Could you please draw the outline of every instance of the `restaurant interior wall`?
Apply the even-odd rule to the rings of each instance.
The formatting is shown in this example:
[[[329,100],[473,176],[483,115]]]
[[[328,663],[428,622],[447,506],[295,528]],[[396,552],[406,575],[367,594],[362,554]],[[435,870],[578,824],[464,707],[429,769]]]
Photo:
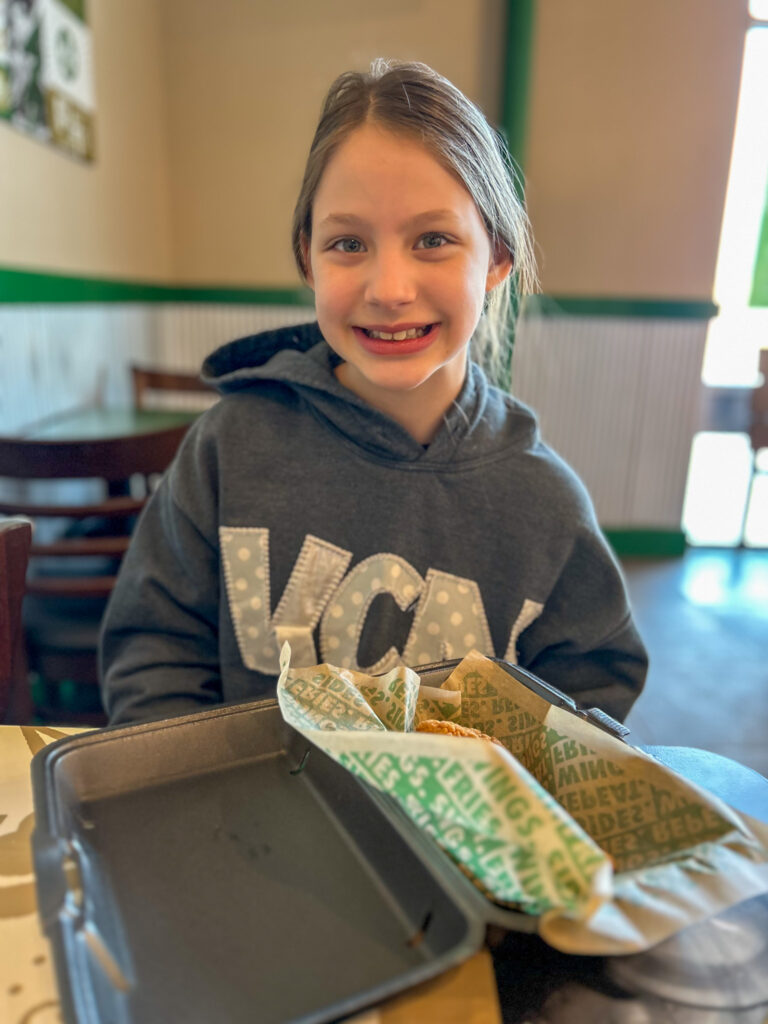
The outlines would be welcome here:
[[[651,1],[640,10],[627,0],[608,6],[596,0],[571,5],[539,0],[535,13],[525,169],[544,292],[555,301],[536,304],[520,331],[515,369],[518,394],[540,411],[545,438],[570,459],[595,494],[601,521],[610,526],[678,530],[690,439],[698,425],[699,373],[711,295],[743,41],[742,5],[709,0]],[[124,265],[111,261],[109,230],[100,228],[104,250],[85,266],[82,245],[45,247],[50,234],[66,227],[60,208],[72,190],[72,176],[97,174],[19,136],[12,144],[15,188],[21,196],[29,167],[44,161],[54,226],[33,231],[24,262],[0,247],[0,265],[76,272],[96,283],[106,276],[134,283],[165,281],[169,289],[166,309],[156,293],[142,305],[140,286],[126,303],[79,306],[80,345],[96,361],[91,373],[116,373],[115,352],[104,340],[116,324],[129,322],[132,348],[178,361],[231,336],[235,303],[248,331],[273,312],[260,301],[259,291],[297,287],[286,233],[306,147],[324,88],[335,72],[383,53],[429,60],[499,118],[504,9],[501,0],[437,3],[356,4],[354,19],[340,0],[319,7],[307,0],[281,5],[227,0],[213,19],[204,0],[168,0],[161,5],[93,0],[99,161],[114,168],[115,150],[126,165],[116,177],[129,198],[135,183],[118,129],[144,140],[145,152],[136,156],[149,189],[149,206],[125,232]],[[0,346],[12,337],[31,367],[53,336],[73,337],[55,325],[65,306],[6,306],[0,324]],[[553,379],[561,349],[595,373],[582,372],[567,417],[555,415],[565,388]],[[117,118],[129,79],[108,83],[111,63],[145,73],[129,117]],[[657,502],[641,482],[653,476],[655,459],[666,482]],[[613,417],[630,407],[642,411],[631,430],[617,430]],[[82,386],[66,372],[59,376],[59,390],[82,400]],[[198,315],[193,346],[170,337]],[[82,203],[78,216],[103,220],[107,211]],[[157,239],[134,270],[133,257],[154,232]],[[683,411],[676,421],[653,414],[676,403]],[[681,373],[662,372],[666,351]],[[10,131],[1,131],[0,144],[11,154]],[[127,32],[128,9],[137,11],[137,24]],[[128,49],[116,63],[109,47]],[[633,477],[640,449],[645,470]],[[638,391],[638,358],[646,368]],[[117,207],[110,224],[123,223]]]
[[[3,197],[2,230],[0,234],[0,266],[111,278],[167,281],[173,277],[170,211],[170,166],[167,139],[166,98],[157,5],[153,0],[88,0],[88,19],[92,29],[96,110],[95,160],[85,164],[0,122],[0,175]]]
[[[495,117],[499,116],[504,3],[500,0],[397,0],[383,4],[378,0],[323,0],[291,0],[285,3],[219,0],[214,17],[207,0],[165,0],[158,6],[167,98],[175,282],[295,286],[296,273],[290,246],[291,216],[324,93],[332,80],[343,70],[366,67],[378,56],[421,60],[437,68]]]
[[[628,0],[581,0],[571,4],[542,0],[537,6],[526,167],[529,202],[539,251],[543,292],[553,295],[711,300],[736,111],[747,10],[746,0],[647,0],[642,5]]]

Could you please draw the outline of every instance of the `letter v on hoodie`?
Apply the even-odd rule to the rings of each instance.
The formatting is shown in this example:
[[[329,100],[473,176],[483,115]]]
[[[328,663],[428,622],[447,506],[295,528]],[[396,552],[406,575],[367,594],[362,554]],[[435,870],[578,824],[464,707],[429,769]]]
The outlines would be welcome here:
[[[274,693],[281,643],[290,641],[296,664],[332,663],[375,673],[401,662],[414,665],[461,656],[472,648],[519,663],[587,706],[597,706],[622,720],[643,686],[648,660],[633,624],[621,572],[597,525],[590,499],[574,473],[541,440],[532,411],[491,385],[476,364],[471,364],[462,390],[431,445],[423,447],[400,426],[341,386],[332,372],[338,361],[313,323],[251,336],[223,346],[206,360],[202,375],[219,388],[223,398],[196,421],[141,517],[104,617],[101,652],[103,698],[113,723],[164,717]]]

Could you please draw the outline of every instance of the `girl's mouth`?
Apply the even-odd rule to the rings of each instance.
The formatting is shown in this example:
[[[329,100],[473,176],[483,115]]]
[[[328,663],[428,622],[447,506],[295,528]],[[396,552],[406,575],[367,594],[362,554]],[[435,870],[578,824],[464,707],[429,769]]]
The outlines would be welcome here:
[[[440,328],[440,323],[433,323],[420,326],[416,326],[392,332],[381,329],[374,329],[355,326],[353,330],[359,342],[364,349],[371,354],[389,356],[404,356],[421,351],[432,344]]]
[[[379,339],[379,340],[400,342],[406,340],[411,340],[423,337],[433,328],[434,324],[428,324],[421,327],[411,328],[392,333],[381,330],[377,330],[361,328],[369,338]]]

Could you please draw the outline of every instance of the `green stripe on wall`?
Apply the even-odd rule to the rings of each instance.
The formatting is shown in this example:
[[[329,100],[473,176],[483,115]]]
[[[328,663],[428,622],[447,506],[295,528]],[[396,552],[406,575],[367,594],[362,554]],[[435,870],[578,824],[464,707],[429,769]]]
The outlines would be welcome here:
[[[47,303],[178,303],[282,305],[313,306],[313,296],[309,288],[270,288],[204,285],[172,285],[0,268],[0,304]],[[527,315],[556,316],[575,315],[632,318],[686,319],[707,320],[716,315],[718,310],[714,303],[691,300],[544,296],[535,295],[526,297],[523,310]]]
[[[240,304],[313,305],[312,291],[305,288],[252,288],[232,286],[190,285],[175,285],[78,276],[0,268],[0,303],[170,303],[177,302]]]
[[[612,528],[604,527],[603,531],[617,556],[623,558],[635,557],[646,558],[659,558],[678,557],[683,555],[687,547],[686,535],[680,530],[628,528]]]
[[[524,299],[524,311],[527,315],[550,316],[581,316],[705,320],[715,317],[720,310],[714,302],[699,300],[634,297],[630,298],[614,297],[562,296],[532,295]]]

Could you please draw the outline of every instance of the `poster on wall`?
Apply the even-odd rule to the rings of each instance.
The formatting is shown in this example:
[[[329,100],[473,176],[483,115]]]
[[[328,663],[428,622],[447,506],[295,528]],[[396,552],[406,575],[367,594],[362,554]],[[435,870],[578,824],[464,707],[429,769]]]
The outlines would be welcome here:
[[[86,16],[86,0],[0,0],[0,118],[17,129],[86,161],[93,161],[95,110],[93,82],[91,33]]]

